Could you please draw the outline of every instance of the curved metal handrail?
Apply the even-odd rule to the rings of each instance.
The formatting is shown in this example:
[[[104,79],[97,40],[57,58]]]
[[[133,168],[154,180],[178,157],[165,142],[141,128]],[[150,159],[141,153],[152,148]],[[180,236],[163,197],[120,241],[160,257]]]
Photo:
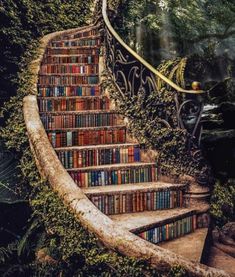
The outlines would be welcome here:
[[[201,94],[206,92],[202,90],[187,90],[182,88],[170,80],[157,70],[140,56],[124,42],[112,26],[107,14],[107,0],[103,0],[102,7],[102,14],[105,24],[109,31],[122,46],[132,55],[150,71],[161,79],[178,92],[190,94]]]

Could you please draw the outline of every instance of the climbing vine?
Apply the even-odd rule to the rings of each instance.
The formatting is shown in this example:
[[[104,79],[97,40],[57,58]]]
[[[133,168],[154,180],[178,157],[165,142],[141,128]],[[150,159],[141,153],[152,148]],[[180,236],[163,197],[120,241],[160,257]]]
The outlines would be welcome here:
[[[158,151],[158,155],[157,162],[160,166],[162,174],[169,175],[173,177],[178,177],[185,174],[193,176],[197,178],[202,174],[208,173],[210,177],[210,171],[208,166],[201,156],[196,161],[192,156],[187,147],[191,135],[185,129],[177,128],[177,122],[175,98],[175,92],[170,89],[158,78],[157,81],[158,91],[152,91],[150,95],[141,97],[137,95],[131,97],[122,94],[116,86],[108,72],[104,71],[103,89],[109,91],[110,97],[114,100],[119,113],[128,118],[129,122],[129,130],[134,136],[138,138],[139,142]],[[187,60],[185,59],[175,59],[177,60],[165,62],[159,66],[159,71],[180,85],[184,86],[184,72]]]

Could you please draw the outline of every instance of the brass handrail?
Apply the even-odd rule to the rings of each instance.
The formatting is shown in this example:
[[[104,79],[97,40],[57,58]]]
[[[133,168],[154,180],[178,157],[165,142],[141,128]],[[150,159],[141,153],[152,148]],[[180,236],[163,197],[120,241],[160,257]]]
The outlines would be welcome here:
[[[202,90],[187,90],[182,88],[170,80],[157,70],[140,56],[124,42],[112,26],[109,19],[107,15],[107,0],[103,0],[102,7],[102,15],[106,26],[110,32],[121,45],[131,54],[141,63],[147,68],[154,74],[160,78],[170,86],[176,90],[176,91],[181,93],[196,94],[201,94],[206,92]]]

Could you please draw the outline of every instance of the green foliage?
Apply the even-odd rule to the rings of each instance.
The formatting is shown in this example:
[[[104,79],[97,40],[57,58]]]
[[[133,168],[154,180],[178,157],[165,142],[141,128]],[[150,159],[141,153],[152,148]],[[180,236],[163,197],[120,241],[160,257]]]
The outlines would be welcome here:
[[[230,182],[223,184],[222,183],[218,181],[215,186],[212,194],[211,201],[211,207],[210,212],[213,217],[215,220],[215,224],[221,226],[230,221],[234,221],[235,209],[235,191],[234,182]]]
[[[175,1],[163,0],[149,0],[145,1],[139,0],[127,0],[122,2],[117,13],[116,23],[125,40],[137,50],[139,46],[143,51],[144,57],[153,64],[156,65],[165,59],[171,59],[180,56],[190,55],[196,53],[206,56],[208,48],[211,48],[211,52],[216,53],[217,56],[222,52],[227,53],[228,57],[234,57],[234,40],[235,32],[234,25],[235,5],[234,1],[208,0],[204,1],[196,0],[179,0]]]
[[[184,77],[185,70],[187,63],[187,58],[176,58],[178,59],[168,60],[163,62],[158,66],[157,70],[163,74],[165,76],[181,87],[184,88],[185,88],[185,75]],[[158,90],[159,90],[166,85],[165,84],[164,81],[161,80],[163,79],[157,78],[157,84]]]
[[[158,151],[158,155],[157,162],[161,169],[162,174],[174,177],[185,174],[197,177],[203,172],[208,171],[206,163],[202,160],[195,161],[189,152],[187,145],[190,137],[186,130],[177,128],[177,116],[175,100],[175,92],[168,89],[159,82],[160,91],[153,91],[149,96],[141,95],[130,96],[128,95],[121,95],[110,77],[108,73],[104,72],[105,81],[103,83],[103,88],[108,90],[111,98],[115,101],[116,107],[121,114],[128,118],[129,122],[129,131],[137,138],[139,142],[144,144],[149,147]],[[179,78],[178,81],[182,80],[182,77],[185,66],[185,60],[181,61],[179,66],[179,62],[178,60],[173,63],[168,63],[161,67],[174,78]],[[168,65],[173,66],[173,71],[170,70]]]
[[[22,0],[16,1],[10,0],[0,1],[0,22],[1,26],[0,33],[0,50],[1,54],[0,73],[0,98],[9,99],[9,96],[15,95],[18,85],[18,73],[25,64],[21,57],[28,55],[33,48],[35,40],[44,35],[51,32],[80,26],[85,24],[91,15],[90,10],[91,0],[85,1],[69,0],[70,1],[57,0],[36,1],[28,0]]]
[[[45,183],[39,189],[37,186],[37,192],[32,200],[32,206],[34,210],[34,216],[38,218],[43,224],[47,234],[47,239],[45,242],[44,248],[48,249],[48,253],[56,260],[58,264],[65,263],[64,270],[64,275],[68,274],[68,269],[73,269],[70,276],[109,276],[110,274],[113,276],[143,276],[143,270],[149,270],[154,274],[154,270],[149,269],[144,262],[138,261],[134,259],[123,257],[114,252],[108,250],[102,246],[101,246],[96,237],[83,228],[73,214],[68,211],[59,198]]]
[[[177,265],[173,266],[168,275],[170,277],[187,277],[188,275],[185,270],[185,269],[180,266],[180,265]]]

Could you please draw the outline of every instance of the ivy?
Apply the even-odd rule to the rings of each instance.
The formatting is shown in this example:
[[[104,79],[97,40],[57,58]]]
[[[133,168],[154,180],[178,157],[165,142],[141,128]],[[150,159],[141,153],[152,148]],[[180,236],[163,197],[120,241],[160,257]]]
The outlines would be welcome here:
[[[234,221],[235,203],[235,191],[234,182],[229,182],[224,184],[219,181],[218,180],[214,187],[211,200],[211,207],[210,212],[213,217],[215,220],[215,224],[221,227],[222,226],[226,223],[230,221]]]
[[[187,174],[195,177],[196,179],[201,174],[207,172],[210,176],[210,172],[207,164],[202,158],[197,160],[194,159],[188,149],[188,145],[190,137],[186,130],[177,128],[177,121],[175,99],[175,93],[161,84],[158,91],[152,91],[150,95],[139,96],[139,95],[132,96],[120,94],[120,93],[110,76],[106,71],[104,71],[103,90],[109,91],[110,96],[113,100],[119,113],[128,118],[128,129],[132,135],[138,139],[139,143],[143,143],[148,147],[157,151],[158,152],[157,163],[160,166],[162,174],[178,178],[180,175]],[[170,63],[170,65],[174,65],[174,70],[176,73],[176,77],[180,75],[175,68],[177,68],[184,71],[185,65],[180,65],[176,66],[176,63]],[[178,77],[180,81],[183,77]]]

